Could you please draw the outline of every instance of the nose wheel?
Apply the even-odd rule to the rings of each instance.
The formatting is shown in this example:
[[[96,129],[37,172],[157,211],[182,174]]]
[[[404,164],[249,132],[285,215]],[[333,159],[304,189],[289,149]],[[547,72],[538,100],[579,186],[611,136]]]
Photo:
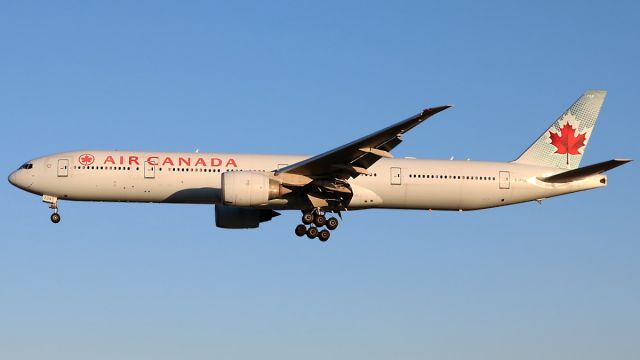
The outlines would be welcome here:
[[[338,226],[338,220],[334,217],[328,218],[327,219],[323,211],[315,210],[310,212],[304,212],[302,218],[302,224],[297,225],[295,229],[295,234],[300,237],[306,236],[311,239],[318,238],[320,241],[325,242],[329,239],[331,235],[330,231],[335,230]],[[322,229],[322,227],[326,227],[326,229]]]
[[[61,216],[56,212],[54,212],[51,216],[50,218],[53,223],[56,224],[60,222],[61,218]]]

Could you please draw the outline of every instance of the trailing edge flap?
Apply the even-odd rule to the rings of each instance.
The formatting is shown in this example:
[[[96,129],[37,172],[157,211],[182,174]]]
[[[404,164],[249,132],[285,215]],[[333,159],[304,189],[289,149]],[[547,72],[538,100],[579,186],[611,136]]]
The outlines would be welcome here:
[[[631,161],[630,159],[615,159],[607,161],[575,169],[544,178],[540,178],[541,181],[552,183],[565,183],[583,179],[587,177],[605,172],[614,168],[625,164]]]

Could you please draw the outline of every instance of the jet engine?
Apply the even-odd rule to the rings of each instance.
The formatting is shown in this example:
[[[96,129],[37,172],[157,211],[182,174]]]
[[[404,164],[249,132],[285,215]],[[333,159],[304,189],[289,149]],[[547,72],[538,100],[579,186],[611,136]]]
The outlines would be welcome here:
[[[215,205],[215,223],[217,227],[229,229],[236,229],[257,228],[261,222],[270,221],[272,218],[280,215],[279,213],[272,210],[252,209],[243,208],[221,205]]]
[[[221,186],[222,192],[222,200],[224,205],[243,207],[251,207],[265,205],[272,199],[277,199],[292,191],[283,186],[277,181],[264,174],[253,172],[238,171],[240,172],[227,172],[222,174]]]

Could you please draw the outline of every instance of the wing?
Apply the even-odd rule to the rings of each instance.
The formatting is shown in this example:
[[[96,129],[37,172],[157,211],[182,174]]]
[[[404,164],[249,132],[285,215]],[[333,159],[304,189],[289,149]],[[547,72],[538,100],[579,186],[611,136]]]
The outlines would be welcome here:
[[[426,109],[416,115],[383,129],[334,149],[283,168],[277,171],[275,175],[287,174],[304,176],[313,179],[346,179],[367,173],[368,168],[381,158],[393,156],[388,152],[402,142],[402,135],[421,123],[428,118],[452,106],[448,105]]]

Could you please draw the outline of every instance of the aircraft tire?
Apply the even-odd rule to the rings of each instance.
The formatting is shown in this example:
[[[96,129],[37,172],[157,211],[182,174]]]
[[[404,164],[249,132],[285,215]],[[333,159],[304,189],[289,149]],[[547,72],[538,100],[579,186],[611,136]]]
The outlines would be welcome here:
[[[319,215],[319,214],[314,217],[314,224],[319,227],[321,227],[325,225],[327,221],[326,217],[323,215]]]
[[[318,237],[320,241],[325,242],[330,238],[330,234],[329,230],[326,230],[326,229],[319,232]]]
[[[314,217],[312,213],[304,213],[302,217],[302,223],[306,225],[313,223],[314,219]]]
[[[327,219],[326,226],[329,230],[335,230],[338,226],[339,223],[338,220],[334,217]]]
[[[61,218],[59,214],[57,213],[53,213],[50,218],[53,223],[56,224],[60,222]]]
[[[300,237],[305,235],[307,232],[307,228],[304,224],[300,224],[296,226],[295,230],[295,234]]]
[[[317,228],[313,226],[311,226],[306,232],[307,237],[311,239],[313,239],[317,237],[319,232]]]

